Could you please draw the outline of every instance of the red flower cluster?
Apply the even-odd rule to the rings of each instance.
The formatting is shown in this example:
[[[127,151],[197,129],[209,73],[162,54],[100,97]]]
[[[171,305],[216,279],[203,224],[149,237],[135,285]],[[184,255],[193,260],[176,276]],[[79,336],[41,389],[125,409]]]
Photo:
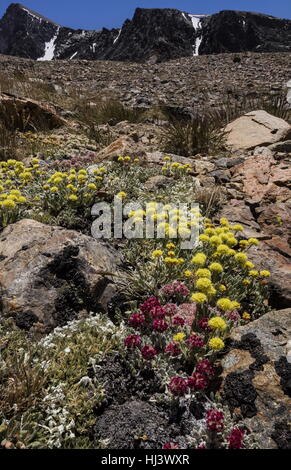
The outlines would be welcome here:
[[[180,447],[175,443],[169,442],[171,443],[166,443],[163,447],[162,449],[168,450],[171,449],[180,449]]]
[[[129,321],[129,324],[133,327],[138,327],[144,324],[145,323],[145,319],[144,315],[140,313],[136,313],[131,316],[128,321]]]
[[[152,318],[164,318],[166,316],[166,312],[162,306],[156,306],[152,308],[149,313]]]
[[[206,418],[208,430],[212,430],[218,432],[222,431],[222,430],[224,426],[224,416],[222,412],[218,410],[214,409],[207,411],[207,418]]]
[[[188,388],[188,384],[187,379],[181,378],[183,377],[173,377],[168,385],[168,387],[172,394],[176,396],[182,396],[186,393]]]
[[[168,329],[168,325],[169,326],[164,320],[160,319],[155,319],[157,320],[154,320],[152,325],[155,330],[161,333]]]
[[[196,372],[197,372],[204,375],[205,377],[209,378],[215,375],[215,373],[214,369],[212,365],[208,359],[204,359],[197,363],[196,368]]]
[[[154,358],[158,353],[156,349],[157,348],[155,348],[151,346],[145,345],[147,346],[142,347],[141,352],[143,358],[147,360],[150,360]]]
[[[130,335],[126,338],[125,338],[124,342],[125,346],[129,349],[134,349],[140,345],[141,343],[141,337],[138,335],[133,334],[131,335]]]
[[[160,307],[160,303],[158,299],[155,297],[149,297],[141,306],[140,304],[140,309],[145,315],[146,313],[150,314],[153,308],[156,307]]]
[[[176,343],[170,343],[166,346],[165,351],[165,352],[169,354],[174,357],[179,355],[181,354],[181,350],[180,349]]]
[[[202,318],[198,323],[199,328],[204,331],[206,332],[210,332],[212,329],[212,328],[208,326],[209,318]]]
[[[204,341],[202,337],[196,334],[192,334],[188,339],[187,342],[190,348],[200,348],[204,347],[205,344]]]
[[[188,387],[193,391],[198,391],[205,388],[207,385],[207,381],[206,376],[198,372],[194,372],[192,376],[188,379]]]
[[[242,430],[235,428],[231,431],[231,432],[227,439],[229,443],[229,449],[239,449],[243,448],[243,440],[245,432]]]
[[[185,325],[185,321],[184,318],[178,315],[176,315],[173,319],[173,325],[178,325],[182,326]]]

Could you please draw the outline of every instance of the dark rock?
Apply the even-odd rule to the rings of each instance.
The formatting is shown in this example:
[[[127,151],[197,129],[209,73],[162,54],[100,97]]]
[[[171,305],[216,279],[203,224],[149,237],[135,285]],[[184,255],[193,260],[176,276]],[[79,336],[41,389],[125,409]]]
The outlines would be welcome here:
[[[286,448],[288,441],[290,446],[290,434],[286,427],[286,418],[290,409],[290,392],[291,366],[286,360],[287,348],[287,342],[290,336],[291,328],[291,309],[268,312],[260,318],[246,325],[234,329],[230,338],[230,350],[222,360],[223,371],[222,376],[223,381],[222,390],[223,396],[230,406],[236,416],[245,418],[244,423],[257,438],[262,448]]]
[[[199,50],[199,54],[214,54],[226,52],[261,51],[259,52],[287,52],[291,51],[291,21],[257,13],[245,12],[239,11],[225,10],[213,15],[206,17],[201,20],[202,28],[202,41]]]
[[[0,263],[0,292],[1,296],[0,317],[11,317],[18,327],[29,330],[36,324],[42,325],[45,332],[50,332],[55,326],[62,326],[71,320],[94,311],[106,311],[108,303],[115,293],[113,280],[110,274],[117,270],[118,257],[116,252],[106,244],[77,232],[42,224],[26,218],[5,228],[0,237],[0,253],[5,256]]]
[[[97,420],[95,428],[95,437],[96,441],[100,440],[109,439],[109,443],[110,449],[135,449],[139,448],[152,449],[161,449],[165,443],[171,441],[170,433],[171,429],[168,424],[168,419],[156,410],[155,406],[145,402],[136,400],[132,400],[120,405],[113,405],[104,412]]]

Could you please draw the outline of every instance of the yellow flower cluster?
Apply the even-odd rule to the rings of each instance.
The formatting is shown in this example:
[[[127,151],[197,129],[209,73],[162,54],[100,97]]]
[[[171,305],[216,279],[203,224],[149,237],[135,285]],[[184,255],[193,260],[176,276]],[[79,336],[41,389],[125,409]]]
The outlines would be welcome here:
[[[138,163],[140,162],[139,158],[133,158],[129,156],[119,156],[117,160],[118,162],[119,163],[126,166],[127,165],[129,165],[131,163]]]
[[[222,331],[226,330],[227,326],[227,324],[225,320],[223,318],[219,317],[212,317],[208,322],[208,326],[210,326],[212,328],[217,329]]]
[[[19,209],[29,203],[38,204],[42,204],[45,210],[52,208],[56,211],[58,207],[63,207],[64,202],[85,204],[89,207],[93,200],[103,178],[106,169],[102,168],[96,169],[92,174],[88,174],[86,170],[81,169],[77,172],[74,168],[68,172],[55,172],[47,180],[47,172],[41,169],[40,162],[37,158],[33,158],[29,166],[25,166],[23,162],[12,159],[0,162],[0,211],[1,227],[5,226],[9,223],[16,221],[19,214]]]
[[[20,207],[26,204],[27,200],[25,189],[35,177],[41,173],[39,169],[39,159],[33,159],[30,167],[26,167],[23,163],[13,159],[0,162],[0,214],[1,226],[4,226],[15,221]]]
[[[33,133],[30,131],[21,134],[21,138],[30,143],[35,143],[46,144],[44,145],[59,147],[61,144],[57,138],[56,136],[48,136],[44,137],[40,135]]]
[[[188,163],[184,164],[177,162],[171,162],[171,157],[167,156],[166,155],[163,159],[164,163],[162,170],[163,174],[170,176],[178,177],[182,175],[191,171],[191,165]]]
[[[56,197],[62,200],[66,200],[74,202],[79,201],[81,203],[85,203],[89,205],[94,198],[95,193],[103,179],[103,173],[106,171],[105,168],[101,168],[94,171],[93,174],[89,174],[85,169],[76,170],[72,169],[67,172],[56,172],[50,176],[43,186],[43,190],[45,191],[45,197],[50,203],[56,200]]]
[[[190,213],[188,214],[182,210],[176,208],[170,204],[165,204],[154,202],[150,202],[146,204],[146,209],[131,210],[128,215],[128,217],[132,218],[134,223],[143,223],[145,219],[153,223],[157,232],[159,238],[163,238],[163,235],[170,238],[174,238],[189,239],[191,235],[191,227],[198,227],[202,219],[201,213],[196,209],[191,209]]]
[[[239,300],[243,294],[239,294],[239,298],[233,298],[234,289],[233,284],[233,278],[241,278],[240,284],[236,290],[243,292],[244,287],[251,284],[258,278],[266,278],[270,276],[269,271],[264,270],[260,271],[254,270],[254,264],[248,259],[247,250],[250,246],[257,246],[259,243],[257,239],[253,238],[239,240],[237,237],[240,232],[243,232],[243,226],[239,224],[231,225],[226,218],[222,218],[219,225],[215,226],[210,219],[204,219],[204,230],[199,237],[199,246],[197,251],[191,259],[190,263],[194,266],[193,270],[184,269],[183,278],[193,278],[196,291],[192,295],[191,300],[198,304],[203,304],[211,301],[211,305],[216,305],[222,312],[237,310],[241,309]],[[221,297],[221,294],[228,291],[233,294],[229,297]]]

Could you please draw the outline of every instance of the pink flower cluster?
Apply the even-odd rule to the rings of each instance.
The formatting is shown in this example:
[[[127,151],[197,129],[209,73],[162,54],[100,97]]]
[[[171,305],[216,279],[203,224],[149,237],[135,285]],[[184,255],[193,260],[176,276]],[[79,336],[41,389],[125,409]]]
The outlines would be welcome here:
[[[162,287],[160,291],[161,295],[168,299],[181,299],[186,298],[189,294],[190,292],[187,286],[183,283],[179,281],[176,281],[171,284],[166,285]]]
[[[76,169],[81,168],[87,165],[87,166],[95,162],[96,154],[93,152],[91,152],[85,155],[70,155],[70,158],[59,160],[54,161],[53,163],[53,167],[58,168],[68,169],[72,168]]]

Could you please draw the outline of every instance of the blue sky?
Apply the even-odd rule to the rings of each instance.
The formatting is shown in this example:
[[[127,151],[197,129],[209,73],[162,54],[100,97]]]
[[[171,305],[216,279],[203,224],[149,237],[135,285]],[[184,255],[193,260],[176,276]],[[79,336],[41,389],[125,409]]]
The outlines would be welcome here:
[[[214,13],[224,9],[231,9],[249,11],[255,11],[265,13],[283,18],[291,18],[291,0],[104,0],[23,0],[20,3],[63,25],[75,28],[86,29],[98,29],[104,26],[108,28],[117,27],[121,26],[123,22],[126,18],[131,18],[136,7],[153,8],[176,8],[190,13],[199,14],[204,14]],[[0,18],[12,1],[0,0]]]

